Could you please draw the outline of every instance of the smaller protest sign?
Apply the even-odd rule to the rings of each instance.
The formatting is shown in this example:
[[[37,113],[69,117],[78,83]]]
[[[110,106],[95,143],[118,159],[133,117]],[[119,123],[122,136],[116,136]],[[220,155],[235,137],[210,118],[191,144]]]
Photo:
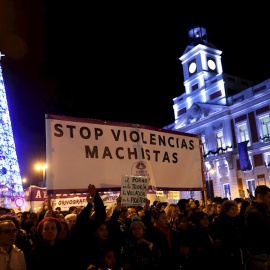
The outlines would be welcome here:
[[[148,183],[149,185],[149,177],[127,175],[123,175],[122,178],[121,185],[121,189],[122,205],[125,206],[142,206],[146,202]]]

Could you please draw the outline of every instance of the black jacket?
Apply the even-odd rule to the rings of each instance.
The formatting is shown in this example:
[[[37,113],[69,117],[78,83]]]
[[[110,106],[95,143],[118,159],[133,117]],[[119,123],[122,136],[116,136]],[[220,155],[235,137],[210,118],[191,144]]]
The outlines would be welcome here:
[[[245,240],[246,250],[250,252],[250,253],[254,255],[265,254],[270,254],[270,222],[269,213],[267,209],[263,207],[263,205],[257,202],[253,201],[251,205],[248,206],[245,212]]]

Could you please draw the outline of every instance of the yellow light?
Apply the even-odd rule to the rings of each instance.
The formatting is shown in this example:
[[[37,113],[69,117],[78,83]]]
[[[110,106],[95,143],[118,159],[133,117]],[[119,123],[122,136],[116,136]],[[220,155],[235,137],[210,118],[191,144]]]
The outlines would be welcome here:
[[[37,170],[40,170],[41,169],[41,165],[39,164],[37,164],[36,167]]]
[[[36,166],[36,170],[46,170],[47,168],[47,164],[42,164],[44,165],[38,164]]]

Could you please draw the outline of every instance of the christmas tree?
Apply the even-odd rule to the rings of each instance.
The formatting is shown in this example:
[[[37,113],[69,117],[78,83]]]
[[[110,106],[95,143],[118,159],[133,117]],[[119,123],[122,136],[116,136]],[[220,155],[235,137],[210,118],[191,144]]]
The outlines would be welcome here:
[[[0,191],[1,201],[0,206],[9,208],[18,207],[22,207],[24,200],[24,195],[21,176],[16,151],[11,122],[9,112],[5,89],[1,64],[0,67]],[[0,51],[0,61],[2,55]]]

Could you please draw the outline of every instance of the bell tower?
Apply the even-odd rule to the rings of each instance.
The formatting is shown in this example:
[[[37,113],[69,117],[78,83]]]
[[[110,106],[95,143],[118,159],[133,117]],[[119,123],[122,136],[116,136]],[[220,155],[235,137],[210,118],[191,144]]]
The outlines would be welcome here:
[[[174,110],[176,123],[194,103],[211,103],[221,105],[226,105],[225,86],[224,87],[223,72],[221,58],[222,51],[218,50],[213,44],[209,42],[205,28],[201,26],[193,26],[188,29],[189,43],[180,59],[183,69],[185,93],[182,95],[174,99]]]

